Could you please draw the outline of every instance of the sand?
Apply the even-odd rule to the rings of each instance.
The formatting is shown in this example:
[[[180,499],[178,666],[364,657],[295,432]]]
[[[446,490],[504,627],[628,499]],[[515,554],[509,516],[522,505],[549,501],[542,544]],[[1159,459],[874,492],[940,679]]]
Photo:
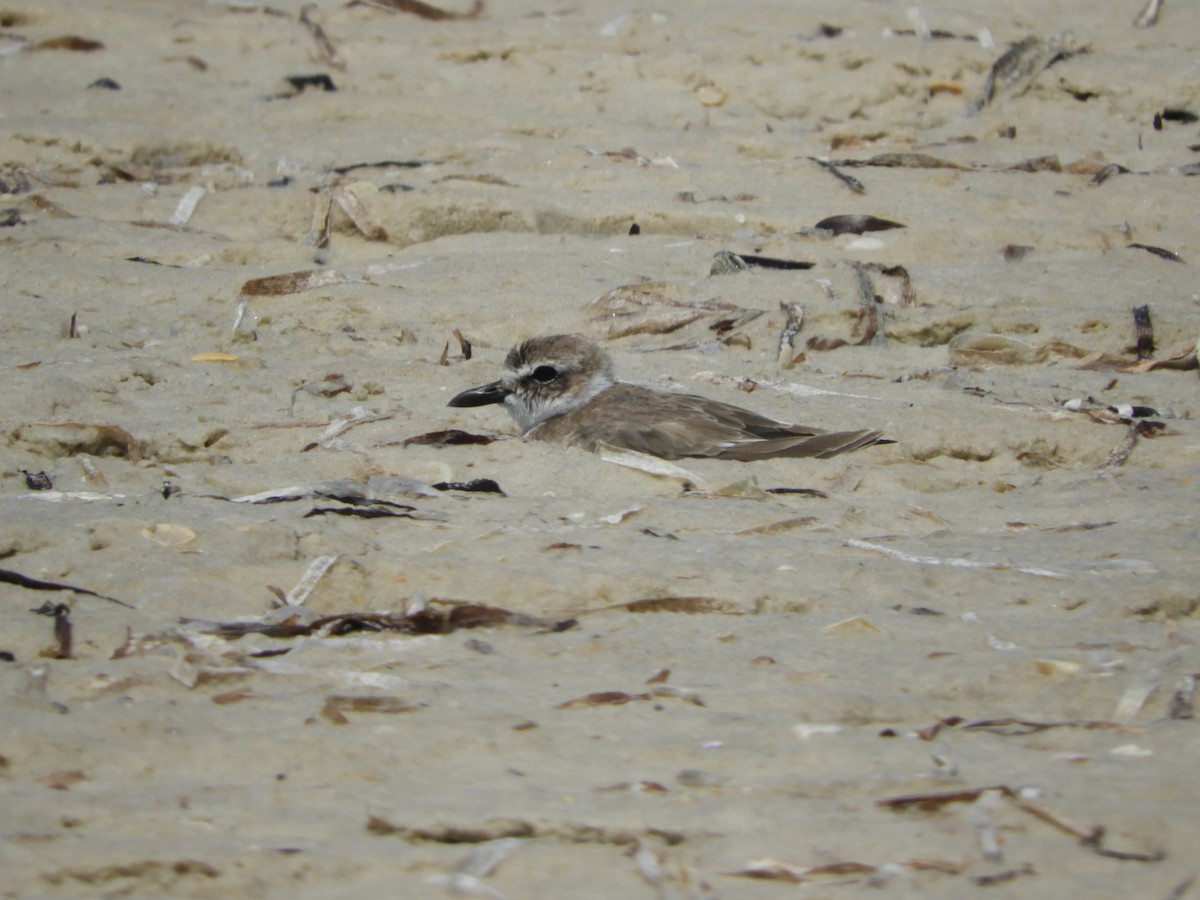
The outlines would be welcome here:
[[[298,4],[41,2],[8,4],[3,23],[27,48],[0,58],[2,240],[1,569],[118,599],[0,585],[2,896],[438,897],[449,891],[505,897],[927,896],[1182,897],[1196,871],[1197,733],[1187,694],[1197,667],[1196,370],[1134,371],[1132,307],[1149,304],[1158,360],[1194,348],[1200,322],[1193,269],[1200,247],[1191,165],[1200,131],[1163,110],[1199,110],[1200,9],[1169,1],[1156,28],[1133,28],[1133,6],[1096,2],[921,5],[916,24],[952,35],[921,40],[901,2],[583,4],[489,3],[475,20],[445,21],[324,1],[308,12],[338,53],[324,58]],[[896,442],[830,460],[680,461],[684,474],[655,475],[573,449],[520,441],[502,408],[447,409],[454,392],[495,379],[507,347],[531,334],[578,331],[605,342],[625,379],[707,395],[827,429],[882,428]],[[504,621],[438,635],[379,631],[223,638],[212,624],[447,608],[447,600],[505,609]],[[970,113],[994,62],[1011,42],[1072,32],[1075,53]],[[348,506],[321,496],[264,504],[230,502],[265,490],[395,476],[379,493],[402,518],[308,513]],[[708,274],[717,250],[816,263],[814,267]],[[831,237],[816,222],[844,214],[886,217],[905,228]],[[275,609],[321,557],[335,559],[297,610]],[[855,262],[872,282],[879,335],[865,343]],[[404,441],[447,428],[508,439],[441,447]],[[926,153],[940,168],[849,167],[883,153]],[[781,303],[803,308],[803,329],[780,366]],[[36,609],[49,601],[73,628],[69,659]],[[504,495],[411,487],[488,478]],[[1106,408],[1121,404],[1152,407],[1147,435]],[[102,42],[94,51],[30,47],[68,34]],[[338,89],[294,91],[285,78],[320,74]],[[858,194],[811,158],[829,158],[866,188]],[[925,809],[884,802],[911,794],[948,794]],[[307,271],[262,294],[248,281]],[[52,490],[29,491],[21,470],[49,475]],[[326,427],[353,414],[363,419],[335,436]],[[326,247],[312,245],[330,208]]]

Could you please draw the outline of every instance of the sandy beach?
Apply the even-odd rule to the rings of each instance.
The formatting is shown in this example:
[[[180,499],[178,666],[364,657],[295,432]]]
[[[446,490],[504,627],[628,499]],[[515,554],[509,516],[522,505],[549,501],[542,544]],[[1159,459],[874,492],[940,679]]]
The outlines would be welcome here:
[[[1196,678],[1200,672],[1197,380],[1200,124],[1200,7],[1168,0],[1153,27],[1134,27],[1135,5],[1099,3],[704,2],[444,5],[352,3],[38,0],[0,9],[0,340],[6,390],[0,398],[0,801],[0,897],[751,897],[1187,897],[1198,891]],[[893,442],[830,459],[652,461],[522,440],[502,407],[447,408],[456,392],[497,379],[507,349],[530,335],[579,332],[605,345],[623,378],[834,430],[881,428]]]

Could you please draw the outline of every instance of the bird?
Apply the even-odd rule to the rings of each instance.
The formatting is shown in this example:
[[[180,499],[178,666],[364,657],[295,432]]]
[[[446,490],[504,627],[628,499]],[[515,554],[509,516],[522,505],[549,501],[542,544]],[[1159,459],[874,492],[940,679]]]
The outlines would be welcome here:
[[[878,429],[836,432],[778,421],[740,407],[696,395],[667,392],[617,380],[612,359],[597,344],[577,335],[555,334],[530,338],[514,346],[505,357],[500,380],[462,391],[449,401],[449,407],[473,407],[503,403],[527,440],[547,441],[594,451],[602,449],[636,451],[664,459],[705,458],[746,461],[783,457],[832,457],[877,443],[889,443]]]

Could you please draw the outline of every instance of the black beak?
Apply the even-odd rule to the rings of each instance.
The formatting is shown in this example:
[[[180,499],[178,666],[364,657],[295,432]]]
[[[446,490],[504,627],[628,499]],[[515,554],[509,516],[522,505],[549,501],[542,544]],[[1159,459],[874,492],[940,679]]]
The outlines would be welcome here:
[[[449,401],[448,406],[453,407],[473,407],[503,403],[511,391],[498,380],[489,384],[468,389],[458,394]]]

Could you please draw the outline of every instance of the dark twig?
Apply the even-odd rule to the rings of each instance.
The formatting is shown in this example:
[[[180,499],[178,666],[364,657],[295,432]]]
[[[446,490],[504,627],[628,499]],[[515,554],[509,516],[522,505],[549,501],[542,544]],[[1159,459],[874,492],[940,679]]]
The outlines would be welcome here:
[[[38,580],[10,570],[0,569],[0,582],[12,584],[17,586],[35,590],[66,590],[79,594],[99,598],[132,609],[136,607],[121,600],[86,589],[70,585]]]
[[[1151,358],[1155,348],[1152,324],[1148,305],[1143,305],[1132,309],[1136,338],[1136,355],[1139,360]]]

